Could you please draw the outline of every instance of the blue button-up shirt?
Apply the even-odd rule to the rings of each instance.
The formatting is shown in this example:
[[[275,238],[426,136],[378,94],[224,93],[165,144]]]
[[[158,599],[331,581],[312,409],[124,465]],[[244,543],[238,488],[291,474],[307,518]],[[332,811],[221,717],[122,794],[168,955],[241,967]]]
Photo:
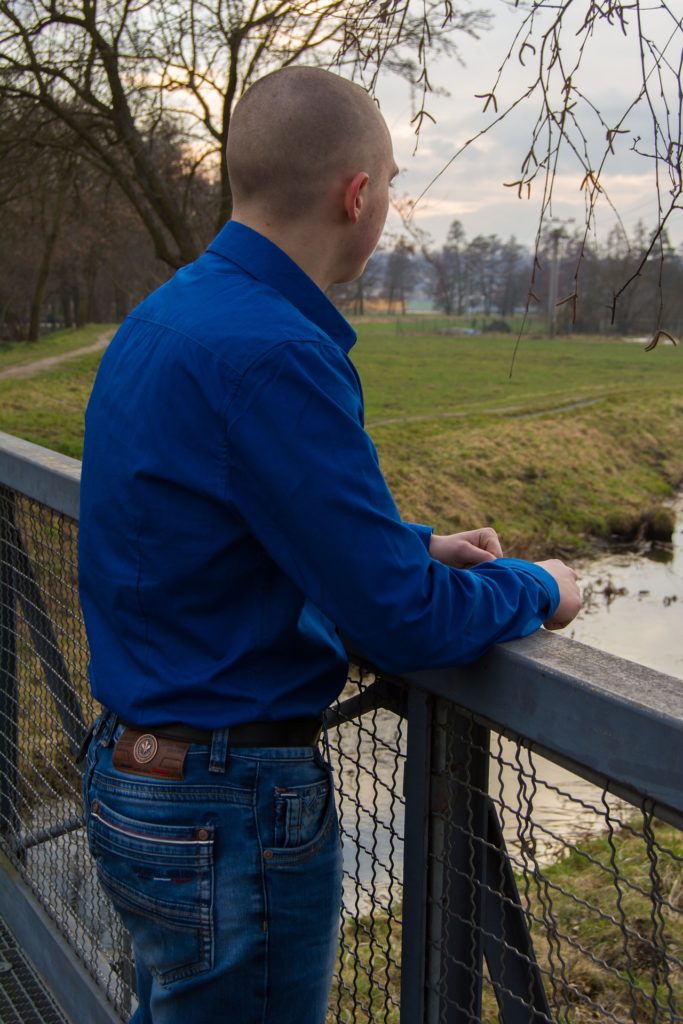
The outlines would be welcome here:
[[[381,473],[374,447],[363,426],[363,399],[358,375],[348,355],[356,337],[350,326],[307,275],[280,248],[247,227],[231,221],[199,259],[176,274],[129,315],[104,355],[87,411],[80,521],[80,573],[82,602],[91,649],[91,681],[96,698],[128,720],[143,725],[181,722],[203,728],[320,713],[341,691],[348,666],[340,631],[379,666],[398,671],[470,661],[495,642],[530,633],[554,612],[559,596],[553,577],[532,563],[504,558],[466,571],[449,568],[428,556],[429,529],[403,522]]]

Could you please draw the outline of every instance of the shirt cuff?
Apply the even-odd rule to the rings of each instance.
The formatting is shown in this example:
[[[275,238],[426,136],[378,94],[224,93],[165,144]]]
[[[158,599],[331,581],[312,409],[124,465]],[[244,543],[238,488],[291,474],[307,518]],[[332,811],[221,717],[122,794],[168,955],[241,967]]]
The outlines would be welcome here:
[[[539,565],[533,562],[521,559],[503,557],[495,560],[496,564],[508,566],[518,572],[532,577],[540,584],[547,594],[550,609],[547,615],[548,619],[553,615],[560,602],[560,594],[559,587],[553,576]],[[490,564],[485,562],[481,565]]]
[[[421,539],[428,553],[430,548],[430,543],[433,532],[433,528],[422,524],[407,522],[404,521],[404,524],[414,531]]]

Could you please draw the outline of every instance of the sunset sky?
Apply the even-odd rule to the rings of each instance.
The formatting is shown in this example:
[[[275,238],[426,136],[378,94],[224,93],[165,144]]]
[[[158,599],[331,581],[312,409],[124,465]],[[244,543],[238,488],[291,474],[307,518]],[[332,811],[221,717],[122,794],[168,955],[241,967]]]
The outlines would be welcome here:
[[[430,63],[432,81],[450,91],[450,96],[431,95],[426,106],[438,123],[424,122],[417,152],[414,156],[415,135],[410,124],[411,98],[407,85],[394,76],[387,76],[379,83],[378,98],[393,135],[396,158],[402,173],[395,183],[395,196],[416,198],[465,141],[491,121],[491,111],[482,114],[483,101],[474,95],[489,91],[521,20],[521,13],[500,0],[493,0],[492,27],[477,40],[461,34],[459,46],[464,65],[453,59]],[[533,183],[531,200],[517,198],[516,191],[502,184],[520,178],[520,164],[528,148],[540,101],[536,98],[524,102],[511,116],[457,158],[419,204],[415,214],[416,224],[442,243],[451,220],[460,218],[469,236],[494,233],[505,238],[512,234],[527,245],[532,242],[536,232],[543,185],[541,176]],[[633,25],[624,37],[619,27],[599,25],[588,42],[579,74],[574,78],[583,94],[601,110],[609,127],[616,125],[638,92],[641,83],[637,36]],[[642,147],[652,148],[652,119],[643,101],[623,122],[628,132],[617,137],[601,179],[629,234],[641,218],[648,228],[656,224],[655,162],[631,152],[634,136],[642,136]],[[574,218],[568,229],[584,224],[585,193],[579,188],[585,173],[568,149],[559,164],[552,213],[563,221]],[[647,28],[664,52],[671,65],[664,78],[664,91],[671,105],[676,99],[682,30],[662,9],[644,13]],[[586,104],[575,109],[588,140],[592,168],[599,164],[605,145],[605,130]],[[529,50],[526,69],[514,55],[505,86],[497,91],[499,103],[522,93],[536,75]],[[597,209],[597,238],[603,241],[616,220],[603,198]],[[676,245],[683,244],[683,210],[677,210],[669,221],[669,236]],[[562,57],[570,66],[578,40],[576,23],[564,37]],[[390,216],[388,231],[400,231],[400,219]],[[559,105],[559,91],[556,87],[554,98]]]

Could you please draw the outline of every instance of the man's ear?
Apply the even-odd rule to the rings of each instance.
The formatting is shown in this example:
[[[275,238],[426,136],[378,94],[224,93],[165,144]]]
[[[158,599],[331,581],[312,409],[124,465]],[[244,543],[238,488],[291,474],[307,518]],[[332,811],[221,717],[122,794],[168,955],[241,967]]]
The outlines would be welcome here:
[[[365,196],[365,189],[370,176],[365,172],[358,172],[348,184],[344,194],[344,206],[347,218],[352,223],[356,223],[360,215]]]

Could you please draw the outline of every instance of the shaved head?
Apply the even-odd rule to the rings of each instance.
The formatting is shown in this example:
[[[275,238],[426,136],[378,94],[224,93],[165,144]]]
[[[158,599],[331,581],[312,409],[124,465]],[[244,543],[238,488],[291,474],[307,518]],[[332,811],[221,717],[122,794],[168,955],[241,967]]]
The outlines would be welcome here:
[[[288,67],[275,72],[255,83],[239,101],[232,115],[226,157],[235,206],[254,205],[279,221],[302,216],[319,205],[344,177],[364,169],[372,177],[381,165],[391,158],[391,141],[385,123],[373,101],[361,87],[322,69],[306,67]]]

